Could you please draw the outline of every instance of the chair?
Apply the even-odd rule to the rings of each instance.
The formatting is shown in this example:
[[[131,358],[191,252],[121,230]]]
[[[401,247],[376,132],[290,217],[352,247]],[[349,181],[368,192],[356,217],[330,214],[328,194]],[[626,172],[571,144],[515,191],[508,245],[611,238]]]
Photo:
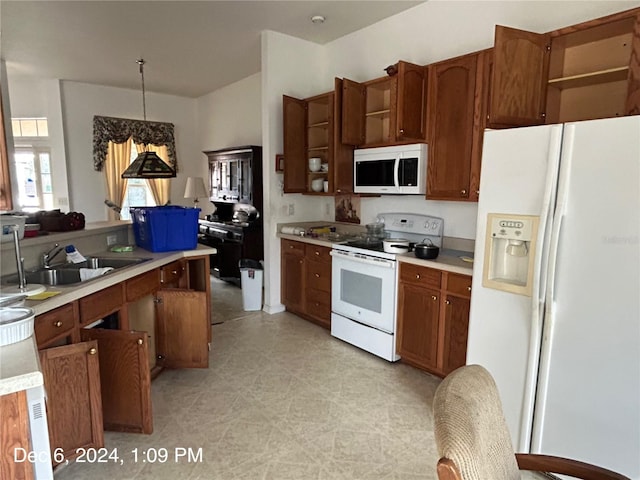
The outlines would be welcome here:
[[[518,480],[524,478],[556,478],[548,473],[567,475],[588,480],[630,480],[624,476],[603,468],[577,461],[553,456],[530,454],[516,454],[513,449],[496,384],[487,370],[479,365],[467,365],[459,368],[447,376],[439,386],[435,394],[433,403],[435,439],[440,457],[437,466],[438,480]],[[537,473],[527,471],[546,472]]]

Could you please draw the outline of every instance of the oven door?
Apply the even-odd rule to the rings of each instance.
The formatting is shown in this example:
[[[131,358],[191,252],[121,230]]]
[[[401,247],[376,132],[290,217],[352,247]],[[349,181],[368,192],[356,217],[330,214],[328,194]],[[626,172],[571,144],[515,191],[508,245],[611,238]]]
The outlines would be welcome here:
[[[396,262],[365,255],[333,249],[331,253],[332,257],[332,311],[345,317],[388,333],[393,334],[395,329],[396,283]]]

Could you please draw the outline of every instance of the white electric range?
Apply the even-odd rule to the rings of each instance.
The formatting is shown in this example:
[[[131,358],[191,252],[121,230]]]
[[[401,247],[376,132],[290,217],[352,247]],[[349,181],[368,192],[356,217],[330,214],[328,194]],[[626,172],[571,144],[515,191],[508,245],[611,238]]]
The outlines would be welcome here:
[[[396,361],[400,358],[396,353],[395,333],[396,329],[397,291],[397,254],[384,252],[382,238],[378,241],[368,239],[332,245],[332,294],[331,335],[390,361]],[[385,224],[385,236],[391,238],[401,238],[413,243],[420,243],[429,239],[435,246],[442,247],[444,220],[441,218],[417,214],[393,213],[385,213],[377,215],[376,222]]]

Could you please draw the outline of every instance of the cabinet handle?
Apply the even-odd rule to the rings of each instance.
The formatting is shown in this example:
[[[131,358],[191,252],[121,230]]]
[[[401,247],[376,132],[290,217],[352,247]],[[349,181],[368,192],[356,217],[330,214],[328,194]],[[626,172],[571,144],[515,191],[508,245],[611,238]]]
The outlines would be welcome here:
[[[420,274],[416,274],[415,277],[416,279],[420,279],[421,278]]]
[[[320,274],[316,273],[314,274],[316,278],[320,278]]]
[[[399,131],[400,134],[404,134],[404,129],[401,128]]]
[[[293,245],[289,245],[289,248],[292,249],[295,247]]]
[[[462,189],[460,193],[462,194],[460,195],[464,195],[463,196],[467,194],[467,190],[466,189]]]
[[[299,263],[302,264],[303,262],[302,258],[300,261],[299,259]]]
[[[143,343],[143,339],[138,339],[137,342],[138,345],[142,345]]]
[[[177,275],[178,271],[177,273],[177,270],[172,270],[171,273],[173,275]]]
[[[319,251],[315,251],[315,255],[318,256],[320,255],[320,252]]]
[[[93,348],[89,349],[88,354],[91,355],[95,355],[97,353],[97,349],[95,347],[91,347]]]
[[[63,324],[63,322],[58,320],[57,322],[56,320],[53,324],[54,327],[58,327],[58,328],[62,326]]]
[[[468,286],[467,289],[470,293],[471,291],[471,286]]]
[[[432,295],[434,296],[431,297],[433,301],[436,301],[437,300],[437,296]]]
[[[450,305],[451,302],[448,300],[446,300],[445,303],[446,305]]]

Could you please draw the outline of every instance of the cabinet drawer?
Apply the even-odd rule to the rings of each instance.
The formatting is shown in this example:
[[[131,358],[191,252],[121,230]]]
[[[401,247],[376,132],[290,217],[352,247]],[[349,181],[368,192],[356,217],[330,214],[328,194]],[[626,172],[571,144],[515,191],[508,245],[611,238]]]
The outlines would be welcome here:
[[[402,282],[411,283],[417,285],[428,286],[438,288],[441,286],[441,272],[437,270],[408,263],[401,263],[400,272],[400,279]]]
[[[40,315],[35,318],[34,329],[38,347],[45,346],[51,340],[61,335],[70,331],[74,328],[76,321],[76,312],[74,308],[75,304],[68,304],[49,312]]]
[[[465,275],[451,273],[447,273],[447,286],[446,290],[451,293],[459,295],[465,297],[470,297],[471,293],[471,289],[472,277]]]
[[[309,315],[323,319],[328,320],[330,319],[331,309],[331,296],[329,292],[322,291],[314,289],[306,289],[306,311]]]
[[[290,253],[297,254],[303,256],[305,251],[305,245],[301,242],[294,241],[283,239],[281,241],[281,247],[282,253]]]
[[[316,245],[308,244],[305,247],[306,258],[323,262],[330,263],[331,261],[330,250],[332,249],[325,247]]]
[[[146,295],[154,293],[160,286],[160,269],[155,269],[137,276],[132,279],[126,281],[125,292],[126,290],[126,298],[128,302],[133,301]]]
[[[122,284],[118,284],[111,287],[104,289],[99,292],[83,298],[79,300],[80,308],[80,318],[81,324],[85,324],[101,318],[120,309],[124,301]]]
[[[160,283],[165,286],[170,285],[178,285],[184,273],[185,269],[185,265],[182,260],[178,260],[161,267],[160,272]]]
[[[330,264],[311,260],[306,260],[306,288],[316,289],[325,292],[330,293],[331,289],[331,268]]]

